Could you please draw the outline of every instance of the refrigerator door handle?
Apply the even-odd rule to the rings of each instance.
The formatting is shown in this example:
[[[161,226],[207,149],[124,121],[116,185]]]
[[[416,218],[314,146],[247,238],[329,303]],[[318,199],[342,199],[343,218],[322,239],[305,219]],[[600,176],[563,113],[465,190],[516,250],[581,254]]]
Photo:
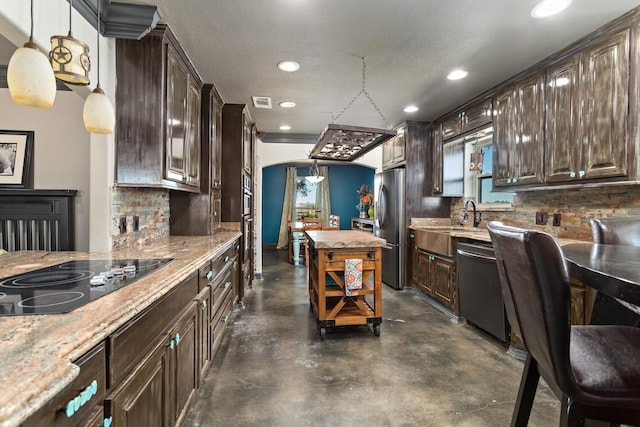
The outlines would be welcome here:
[[[379,187],[379,197],[376,217],[377,227],[381,229],[383,227],[385,220],[386,207],[385,188],[382,183]]]

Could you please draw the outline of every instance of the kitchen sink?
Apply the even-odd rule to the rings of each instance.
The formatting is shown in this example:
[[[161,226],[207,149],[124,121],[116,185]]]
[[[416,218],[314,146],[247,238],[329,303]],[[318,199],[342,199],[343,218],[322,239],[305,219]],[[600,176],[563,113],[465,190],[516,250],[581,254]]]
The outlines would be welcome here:
[[[428,226],[428,228],[417,228],[414,230],[415,236],[415,242],[417,247],[423,250],[449,257],[454,256],[453,240],[450,231],[480,232],[485,231],[477,228],[473,228],[458,226]]]
[[[415,242],[417,247],[423,250],[443,255],[449,257],[453,256],[453,250],[452,239],[450,233],[446,231],[437,229],[415,229]],[[453,230],[450,227],[448,231]]]

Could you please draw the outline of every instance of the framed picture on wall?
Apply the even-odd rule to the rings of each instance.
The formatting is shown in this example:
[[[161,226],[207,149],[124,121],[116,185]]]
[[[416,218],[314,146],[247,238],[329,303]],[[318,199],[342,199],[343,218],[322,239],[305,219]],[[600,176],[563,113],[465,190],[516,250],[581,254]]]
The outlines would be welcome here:
[[[33,184],[33,172],[32,168],[33,162],[33,153],[34,131],[0,130],[0,188],[31,188]]]

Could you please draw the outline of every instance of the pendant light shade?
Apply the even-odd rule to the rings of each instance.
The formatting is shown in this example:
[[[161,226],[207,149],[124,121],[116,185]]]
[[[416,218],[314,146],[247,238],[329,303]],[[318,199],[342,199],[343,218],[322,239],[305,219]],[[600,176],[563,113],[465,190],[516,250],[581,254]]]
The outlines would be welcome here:
[[[89,78],[90,62],[88,45],[74,38],[71,29],[71,22],[73,6],[73,0],[69,0],[69,31],[67,36],[51,36],[51,50],[49,54],[51,64],[56,78],[67,83],[77,85],[89,85]]]
[[[115,126],[115,114],[113,105],[100,86],[100,6],[101,0],[97,1],[97,22],[96,26],[97,32],[96,40],[97,44],[97,85],[93,92],[86,98],[83,110],[83,120],[87,131],[92,133],[103,134],[112,134]]]
[[[7,70],[7,83],[12,99],[18,104],[30,107],[39,108],[50,108],[53,104],[56,92],[56,84],[53,71],[45,54],[39,51],[33,40],[33,0],[31,0],[31,31],[29,41],[22,47],[16,50],[10,59]]]
[[[85,101],[83,111],[83,118],[86,130],[91,133],[104,134],[109,134],[113,133],[115,122],[115,113],[111,102],[99,85],[98,85]]]

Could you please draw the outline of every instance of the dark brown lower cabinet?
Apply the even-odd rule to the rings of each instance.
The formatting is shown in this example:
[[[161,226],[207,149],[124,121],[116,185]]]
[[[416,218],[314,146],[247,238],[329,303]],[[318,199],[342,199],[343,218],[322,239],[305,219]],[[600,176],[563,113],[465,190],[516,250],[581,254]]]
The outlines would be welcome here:
[[[198,295],[196,301],[198,309],[197,348],[198,383],[198,387],[200,386],[208,368],[212,357],[211,346],[211,332],[210,328],[211,316],[211,286],[205,286]]]
[[[170,404],[169,425],[174,426],[180,424],[193,397],[197,386],[198,370],[196,360],[197,305],[194,300],[187,308],[184,314],[170,334],[169,355],[169,390]]]
[[[169,374],[167,344],[168,335],[164,335],[157,341],[153,350],[143,360],[126,380],[115,389],[105,401],[105,415],[112,418],[114,426],[123,427],[152,427],[167,426],[167,395],[169,383]]]
[[[455,260],[430,253],[422,250],[414,246],[412,256],[412,264],[413,268],[412,275],[413,285],[422,292],[438,301],[455,313],[457,312],[457,294],[455,268]]]

